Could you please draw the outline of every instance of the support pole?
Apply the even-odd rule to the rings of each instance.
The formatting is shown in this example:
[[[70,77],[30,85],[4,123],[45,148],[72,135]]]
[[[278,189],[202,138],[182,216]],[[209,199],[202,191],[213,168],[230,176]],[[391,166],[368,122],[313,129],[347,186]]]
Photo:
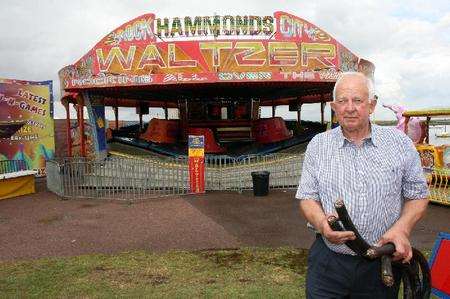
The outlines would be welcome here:
[[[188,137],[188,130],[189,126],[188,119],[188,104],[186,99],[182,99],[178,101],[179,116],[180,122],[180,135],[181,139],[183,142],[187,141]]]
[[[118,130],[119,128],[119,113],[118,108],[116,105],[114,108],[113,106],[115,117],[115,130]]]
[[[68,102],[64,103],[64,106],[66,110],[66,131],[67,149],[67,153],[68,157],[72,157],[72,144],[71,131],[70,112],[70,103],[67,101]]]
[[[297,117],[298,125],[302,124],[301,123],[301,113],[302,103],[298,103],[297,108]]]
[[[324,111],[326,104],[326,102],[321,102],[321,124],[324,124]]]
[[[81,156],[86,157],[86,139],[84,121],[84,108],[83,101],[82,98],[79,102],[78,108],[79,110],[79,120],[80,134],[81,152]]]
[[[166,104],[164,106],[165,120],[168,120],[168,112],[167,101],[163,102]]]
[[[275,117],[276,107],[274,104],[274,101],[272,101],[272,118]]]

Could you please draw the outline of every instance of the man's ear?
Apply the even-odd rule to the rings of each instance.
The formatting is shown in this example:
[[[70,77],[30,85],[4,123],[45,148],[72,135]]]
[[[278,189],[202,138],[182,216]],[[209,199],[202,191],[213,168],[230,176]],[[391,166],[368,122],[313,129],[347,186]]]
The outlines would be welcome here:
[[[370,105],[369,109],[369,113],[372,114],[374,112],[377,102],[377,100],[376,99],[372,99],[369,104]]]

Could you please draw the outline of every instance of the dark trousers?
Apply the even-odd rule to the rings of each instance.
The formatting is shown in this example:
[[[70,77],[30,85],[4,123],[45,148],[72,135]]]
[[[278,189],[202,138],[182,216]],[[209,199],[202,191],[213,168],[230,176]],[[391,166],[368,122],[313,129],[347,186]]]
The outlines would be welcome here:
[[[353,256],[336,253],[328,248],[324,242],[322,237],[318,236],[310,249],[308,259],[308,267],[306,281],[306,292],[307,298],[373,298],[398,298],[399,282],[398,284],[400,274],[397,269],[393,269],[397,283],[392,287],[387,287],[382,283],[381,276],[381,264],[380,260],[370,261],[358,256]]]

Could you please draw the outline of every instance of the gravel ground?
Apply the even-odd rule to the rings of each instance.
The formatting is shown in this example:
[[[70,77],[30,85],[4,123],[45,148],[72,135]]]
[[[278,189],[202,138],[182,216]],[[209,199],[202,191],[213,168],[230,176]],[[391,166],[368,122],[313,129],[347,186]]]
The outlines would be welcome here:
[[[93,253],[114,253],[132,250],[166,251],[171,250],[196,250],[218,248],[233,248],[247,246],[262,246],[267,247],[290,246],[302,248],[308,248],[313,240],[313,233],[307,229],[305,221],[298,213],[298,204],[294,197],[294,191],[272,190],[268,197],[254,197],[251,192],[238,193],[234,192],[210,192],[204,195],[171,197],[131,203],[115,201],[80,199],[62,200],[46,189],[45,180],[39,179],[36,184],[37,193],[12,199],[0,200],[0,260],[11,260],[58,256],[69,256]],[[431,204],[425,218],[416,228],[412,236],[414,246],[421,249],[431,249],[438,232],[450,230],[450,208]]]

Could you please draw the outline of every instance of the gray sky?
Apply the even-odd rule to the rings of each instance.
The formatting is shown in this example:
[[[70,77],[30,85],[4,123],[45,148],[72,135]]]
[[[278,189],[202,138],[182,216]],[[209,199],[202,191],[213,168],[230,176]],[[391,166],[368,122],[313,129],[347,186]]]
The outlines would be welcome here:
[[[375,81],[380,103],[401,104],[409,109],[450,106],[450,0],[423,1],[415,0],[392,1],[374,0],[310,1],[296,0],[275,0],[177,1],[169,0],[147,1],[85,0],[81,1],[31,0],[0,0],[1,5],[0,18],[0,78],[40,81],[45,80],[54,80],[55,118],[65,117],[64,109],[59,101],[59,83],[57,72],[63,67],[76,61],[88,51],[104,36],[127,21],[146,13],[155,13],[157,17],[177,17],[220,14],[245,15],[273,15],[273,11],[285,11],[311,22],[330,34],[357,55],[373,62],[376,66]],[[375,119],[394,119],[394,114],[379,105],[375,113]],[[307,119],[318,118],[317,107],[306,107],[302,115]],[[121,115],[135,119],[132,110]],[[277,114],[286,113],[281,109]]]

